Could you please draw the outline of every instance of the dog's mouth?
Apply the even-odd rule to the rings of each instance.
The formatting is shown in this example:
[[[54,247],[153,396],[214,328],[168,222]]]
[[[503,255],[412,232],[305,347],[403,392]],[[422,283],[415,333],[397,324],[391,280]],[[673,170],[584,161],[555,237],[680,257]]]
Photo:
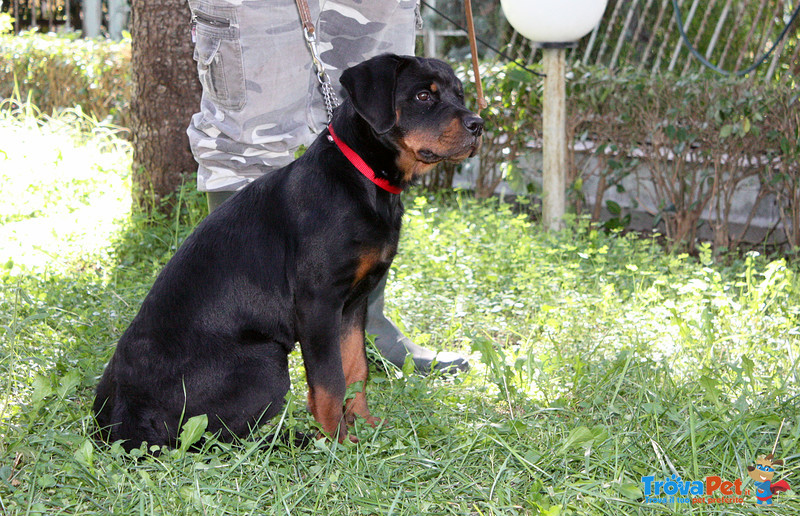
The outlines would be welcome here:
[[[475,155],[480,147],[481,139],[480,135],[449,134],[445,133],[432,137],[429,133],[419,132],[405,135],[395,141],[399,151],[397,165],[402,172],[403,181],[409,182],[431,170],[437,164],[444,161],[456,163]]]
[[[481,141],[481,137],[472,138],[467,142],[455,149],[448,149],[447,153],[437,152],[428,148],[421,149],[416,152],[418,161],[428,164],[434,164],[442,161],[455,162],[459,162],[467,158],[474,157],[480,147]]]
[[[418,160],[424,163],[428,164],[432,164],[437,163],[444,160],[446,158],[440,155],[429,149],[420,149],[417,153]]]

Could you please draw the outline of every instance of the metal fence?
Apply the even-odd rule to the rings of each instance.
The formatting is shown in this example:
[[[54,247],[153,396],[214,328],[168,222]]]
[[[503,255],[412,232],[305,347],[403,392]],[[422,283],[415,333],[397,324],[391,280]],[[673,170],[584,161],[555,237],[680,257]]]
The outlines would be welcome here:
[[[778,74],[800,75],[800,19],[796,19],[787,27],[800,4],[799,0],[611,0],[597,28],[571,51],[568,57],[571,62],[608,67],[612,69],[631,68],[648,71],[653,75],[664,72],[689,73],[705,69],[699,58],[690,53],[688,42],[702,58],[722,69],[731,72],[744,72],[774,46],[773,52],[749,75],[767,80]],[[538,62],[541,57],[537,48],[514,31],[508,30],[505,47],[512,57],[527,64]],[[425,48],[435,52],[437,37],[453,35],[451,31],[430,30],[424,33]],[[676,13],[676,5],[682,21],[683,36]],[[785,30],[785,38],[778,39]]]
[[[800,4],[800,0],[610,0],[602,21],[569,55],[570,61],[616,69],[628,67],[651,71],[653,75],[663,72],[686,73],[700,70],[704,66],[690,52],[685,40],[698,50],[699,55],[720,68],[734,72],[746,70],[775,44],[774,52],[751,75],[768,80],[778,74],[800,75],[800,19],[795,19],[786,32],[786,37],[777,41]],[[50,30],[63,25],[81,29],[80,8],[82,2],[76,0],[0,0],[0,9],[16,17],[15,30],[42,25]],[[504,47],[513,57],[528,64],[539,61],[539,50],[511,29],[502,19],[498,0],[475,1],[476,20],[483,32],[482,36],[496,46]],[[422,34],[425,55],[440,55],[449,46],[440,43],[466,35],[447,21],[443,20],[437,10],[456,19],[463,19],[463,0],[424,0],[423,13],[430,22]],[[675,10],[676,5],[681,15],[685,36],[682,36]],[[109,8],[125,1],[108,1]]]

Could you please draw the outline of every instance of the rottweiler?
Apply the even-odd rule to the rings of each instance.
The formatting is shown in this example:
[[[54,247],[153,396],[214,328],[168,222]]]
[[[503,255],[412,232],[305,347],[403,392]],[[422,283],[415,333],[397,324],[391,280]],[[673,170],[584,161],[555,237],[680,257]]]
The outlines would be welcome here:
[[[367,296],[386,272],[397,251],[403,208],[399,193],[442,160],[457,161],[474,155],[481,142],[483,120],[465,107],[462,85],[448,65],[440,60],[383,54],[343,71],[340,81],[347,95],[328,125],[300,158],[284,168],[270,172],[238,192],[201,222],[162,270],[127,330],[123,333],[97,387],[94,411],[103,437],[111,441],[122,440],[127,451],[143,443],[175,447],[182,422],[195,415],[208,415],[208,430],[224,440],[242,437],[280,412],[290,385],[287,356],[298,341],[307,375],[309,409],[326,437],[357,441],[347,430],[358,415],[374,426],[381,420],[370,415],[363,387],[368,375],[364,331]],[[346,388],[361,381],[361,391],[345,401]]]

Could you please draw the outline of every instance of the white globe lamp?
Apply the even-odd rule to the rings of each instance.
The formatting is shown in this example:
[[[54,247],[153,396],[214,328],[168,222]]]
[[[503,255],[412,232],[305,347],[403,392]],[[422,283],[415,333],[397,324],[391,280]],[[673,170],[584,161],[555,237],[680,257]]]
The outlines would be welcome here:
[[[501,0],[501,6],[509,22],[519,33],[532,41],[539,43],[555,43],[576,42],[595,28],[601,19],[607,5],[607,0],[563,0],[559,1],[545,0]]]
[[[501,6],[510,24],[522,35],[539,45],[543,52],[543,70],[546,76],[544,80],[543,103],[543,223],[547,229],[560,229],[563,225],[563,218],[566,206],[566,49],[575,45],[577,41],[593,30],[599,23],[609,0],[501,0]]]

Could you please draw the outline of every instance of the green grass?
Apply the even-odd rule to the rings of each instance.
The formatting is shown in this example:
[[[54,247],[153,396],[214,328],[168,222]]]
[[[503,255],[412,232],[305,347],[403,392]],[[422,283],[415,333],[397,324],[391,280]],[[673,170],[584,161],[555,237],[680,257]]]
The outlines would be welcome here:
[[[665,254],[655,241],[594,231],[579,220],[557,235],[545,233],[525,214],[497,201],[478,201],[463,193],[436,197],[418,191],[404,194],[408,210],[400,253],[391,274],[387,297],[392,316],[418,343],[472,354],[473,371],[463,376],[425,378],[375,365],[368,390],[373,413],[388,420],[380,429],[357,428],[361,443],[343,446],[322,441],[303,449],[269,441],[267,428],[246,442],[229,445],[208,441],[199,453],[168,452],[156,458],[95,442],[90,408],[97,377],[158,271],[189,231],[205,214],[201,195],[185,187],[173,214],[146,219],[129,213],[129,146],[109,129],[73,113],[47,119],[6,106],[0,117],[0,265],[0,409],[0,514],[644,514],[799,514],[800,500],[793,491],[780,495],[772,512],[757,506],[751,493],[742,505],[647,504],[642,498],[643,475],[696,481],[714,475],[754,488],[745,468],[772,449],[782,419],[786,419],[775,455],[787,461],[777,476],[798,484],[800,316],[798,266],[754,254],[718,265],[707,249],[698,257]],[[293,393],[277,426],[304,431],[314,426],[304,406],[305,390],[301,360],[292,356]]]

